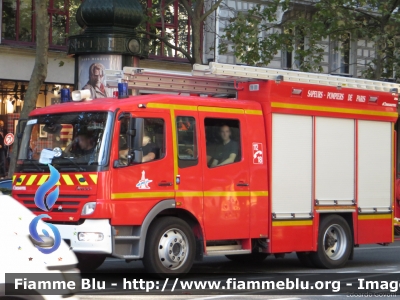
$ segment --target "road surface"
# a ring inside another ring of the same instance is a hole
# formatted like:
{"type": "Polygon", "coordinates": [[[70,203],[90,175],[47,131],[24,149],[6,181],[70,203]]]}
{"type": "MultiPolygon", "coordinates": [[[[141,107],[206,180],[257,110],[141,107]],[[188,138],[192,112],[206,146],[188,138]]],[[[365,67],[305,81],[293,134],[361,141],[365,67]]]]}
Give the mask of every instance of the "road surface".
{"type": "MultiPolygon", "coordinates": [[[[283,258],[268,257],[264,262],[255,264],[233,262],[224,257],[205,257],[203,262],[196,262],[188,276],[179,280],[211,280],[224,282],[229,277],[234,277],[236,281],[245,280],[268,280],[288,276],[299,276],[303,280],[325,280],[330,278],[329,274],[343,278],[357,286],[359,285],[358,279],[363,275],[368,280],[385,280],[390,273],[400,278],[400,251],[400,240],[388,246],[368,245],[355,248],[354,259],[347,264],[344,268],[332,270],[308,268],[302,266],[294,253],[288,254],[283,258]]],[[[133,278],[150,278],[145,273],[141,261],[127,263],[118,259],[110,258],[96,271],[96,275],[111,281],[120,282],[118,287],[107,287],[102,291],[91,290],[82,292],[78,297],[83,300],[92,299],[141,299],[145,300],[154,299],[155,295],[140,295],[136,296],[128,295],[122,295],[127,293],[121,286],[122,278],[126,277],[133,278]]],[[[231,300],[242,299],[245,295],[247,300],[260,299],[288,299],[292,300],[319,299],[331,297],[338,299],[343,299],[351,297],[358,298],[371,298],[371,295],[365,295],[368,291],[360,291],[359,295],[349,294],[349,289],[343,288],[337,292],[324,295],[291,295],[282,290],[272,296],[270,292],[250,291],[236,291],[232,295],[211,293],[203,293],[206,295],[195,295],[191,291],[179,289],[174,289],[178,295],[156,295],[160,300],[179,299],[216,300],[222,299],[231,300]],[[362,292],[366,297],[361,297],[362,292]]],[[[389,297],[394,298],[395,295],[382,291],[379,298],[389,297]]],[[[171,279],[165,287],[171,289],[175,279],[171,279]]],[[[160,280],[161,284],[165,281],[160,280]]]]}

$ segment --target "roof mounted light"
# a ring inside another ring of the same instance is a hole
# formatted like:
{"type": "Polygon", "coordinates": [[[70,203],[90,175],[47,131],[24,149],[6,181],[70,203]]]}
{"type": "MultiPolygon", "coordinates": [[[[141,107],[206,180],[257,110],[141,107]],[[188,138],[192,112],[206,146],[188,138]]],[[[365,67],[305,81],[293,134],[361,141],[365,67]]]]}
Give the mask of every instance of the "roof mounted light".
{"type": "Polygon", "coordinates": [[[369,98],[369,102],[376,103],[378,99],[378,97],[376,96],[370,96],[369,98]]]}
{"type": "Polygon", "coordinates": [[[91,94],[90,90],[76,90],[78,91],[73,91],[71,95],[72,99],[72,101],[76,101],[76,102],[92,100],[91,98],[91,94]]]}
{"type": "Polygon", "coordinates": [[[294,88],[292,90],[292,95],[301,95],[302,93],[302,89],[298,89],[294,88]]]}
{"type": "Polygon", "coordinates": [[[118,83],[118,99],[122,99],[127,98],[129,97],[128,90],[128,83],[124,82],[122,83],[118,83]]]}
{"type": "Polygon", "coordinates": [[[276,79],[276,83],[279,83],[284,80],[284,76],[282,75],[277,75],[275,81],[276,79]]]}

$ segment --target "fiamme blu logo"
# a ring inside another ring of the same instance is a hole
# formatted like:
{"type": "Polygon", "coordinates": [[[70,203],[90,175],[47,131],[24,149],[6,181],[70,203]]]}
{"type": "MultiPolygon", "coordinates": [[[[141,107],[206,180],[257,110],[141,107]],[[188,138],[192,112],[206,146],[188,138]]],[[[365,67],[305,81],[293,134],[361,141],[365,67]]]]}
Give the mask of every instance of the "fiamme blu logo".
{"type": "MultiPolygon", "coordinates": [[[[58,198],[59,194],[59,186],[56,185],[60,178],[60,173],[52,166],[48,164],[50,172],[50,175],[47,181],[38,188],[35,194],[34,202],[37,207],[44,211],[50,211],[54,205],[58,198]],[[49,192],[52,188],[53,190],[49,192]]],[[[47,247],[42,247],[38,245],[35,245],[39,251],[45,254],[49,254],[57,250],[61,243],[61,237],[60,233],[57,228],[53,225],[49,223],[43,222],[52,230],[54,237],[54,243],[51,248],[47,247]]],[[[43,243],[44,242],[37,231],[38,224],[40,220],[44,218],[51,219],[49,215],[45,214],[41,214],[33,219],[29,225],[29,230],[31,237],[39,243],[43,243]]],[[[51,237],[47,230],[43,229],[42,234],[47,237],[51,237]]]]}

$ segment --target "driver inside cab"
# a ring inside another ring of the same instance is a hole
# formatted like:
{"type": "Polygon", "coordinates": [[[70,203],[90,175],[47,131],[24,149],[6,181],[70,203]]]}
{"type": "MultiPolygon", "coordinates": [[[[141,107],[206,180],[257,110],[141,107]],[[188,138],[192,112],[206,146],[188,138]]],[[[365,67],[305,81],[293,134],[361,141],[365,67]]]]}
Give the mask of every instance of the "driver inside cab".
{"type": "MultiPolygon", "coordinates": [[[[145,133],[143,137],[142,152],[143,150],[142,162],[148,162],[154,160],[156,156],[157,148],[153,146],[152,142],[151,144],[151,139],[147,133],[145,133]]],[[[121,165],[127,165],[127,158],[129,149],[127,144],[123,137],[120,137],[120,139],[119,160],[121,165]]]]}
{"type": "Polygon", "coordinates": [[[89,155],[93,153],[95,148],[94,136],[92,132],[86,131],[88,132],[79,132],[74,142],[67,146],[65,150],[66,153],[70,153],[75,155],[76,156],[84,156],[89,155]]]}

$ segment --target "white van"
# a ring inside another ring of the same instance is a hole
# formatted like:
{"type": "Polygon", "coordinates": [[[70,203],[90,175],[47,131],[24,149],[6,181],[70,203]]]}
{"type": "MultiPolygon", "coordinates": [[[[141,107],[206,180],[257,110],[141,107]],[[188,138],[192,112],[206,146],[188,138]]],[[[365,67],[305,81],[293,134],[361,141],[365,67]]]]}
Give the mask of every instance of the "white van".
{"type": "MultiPolygon", "coordinates": [[[[66,278],[62,280],[68,280],[72,278],[80,278],[80,273],[76,266],[78,262],[74,253],[66,243],[62,241],[58,249],[49,254],[45,254],[39,251],[34,245],[35,241],[30,237],[29,226],[32,220],[36,217],[33,213],[10,196],[0,195],[0,224],[1,236],[0,275],[0,299],[5,298],[6,286],[6,273],[32,274],[38,279],[42,276],[47,276],[51,275],[51,278],[66,278]]],[[[22,295],[17,298],[22,299],[62,299],[67,300],[78,299],[73,295],[78,291],[75,289],[63,295],[22,295]]],[[[39,221],[37,228],[45,244],[41,244],[41,247],[50,246],[54,243],[50,229],[44,222],[39,221]],[[47,238],[42,235],[42,229],[46,229],[51,238],[47,238]]],[[[13,283],[7,282],[8,287],[12,288],[11,284],[15,286],[15,279],[13,283]]]]}

